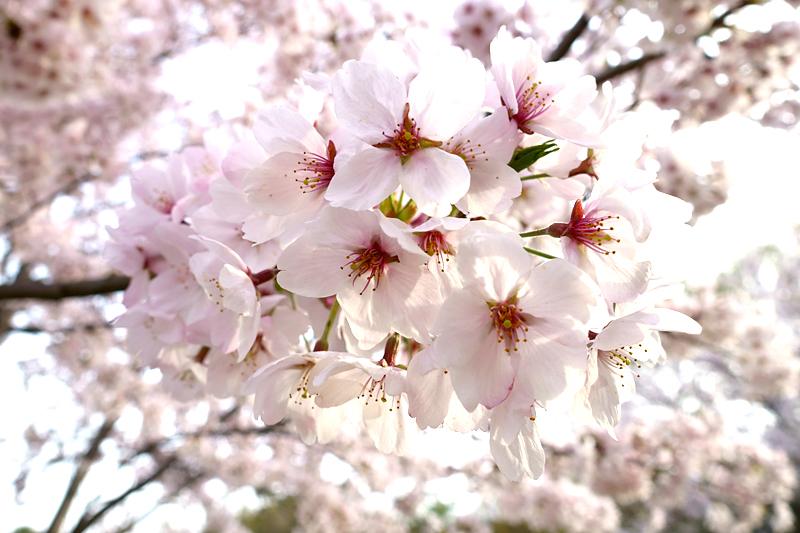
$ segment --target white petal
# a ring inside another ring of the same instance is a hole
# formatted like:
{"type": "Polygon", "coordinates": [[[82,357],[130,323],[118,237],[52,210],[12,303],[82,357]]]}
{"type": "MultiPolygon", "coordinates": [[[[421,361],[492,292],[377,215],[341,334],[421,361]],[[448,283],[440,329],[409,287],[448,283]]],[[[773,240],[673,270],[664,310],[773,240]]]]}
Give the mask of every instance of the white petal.
{"type": "Polygon", "coordinates": [[[540,441],[535,421],[529,421],[523,427],[515,441],[508,445],[501,444],[497,439],[490,439],[490,451],[500,471],[511,481],[519,481],[524,475],[537,480],[544,471],[545,457],[543,448],[540,441]]]}
{"type": "Polygon", "coordinates": [[[222,290],[223,298],[223,306],[239,314],[247,316],[252,316],[257,303],[257,299],[253,283],[249,276],[240,270],[226,264],[222,268],[219,274],[219,283],[222,290]]]}
{"type": "Polygon", "coordinates": [[[369,147],[355,155],[341,168],[336,171],[325,193],[325,197],[334,207],[343,207],[354,210],[364,210],[369,209],[378,204],[396,189],[399,183],[399,176],[401,164],[400,159],[392,150],[369,147]]]}
{"type": "Polygon", "coordinates": [[[309,151],[323,155],[326,149],[325,142],[312,125],[297,112],[287,108],[275,107],[260,111],[253,128],[255,137],[269,156],[284,152],[298,152],[309,151]]]}
{"type": "Polygon", "coordinates": [[[451,210],[451,206],[468,192],[470,181],[470,174],[466,164],[462,158],[444,151],[437,148],[429,148],[415,151],[406,163],[399,168],[399,182],[411,198],[415,201],[422,212],[432,216],[446,216],[451,210]]]}
{"type": "Polygon", "coordinates": [[[387,67],[358,61],[348,60],[334,76],[331,82],[337,118],[352,134],[371,145],[386,141],[386,135],[392,135],[392,131],[399,126],[403,116],[406,99],[406,88],[387,67]]]}

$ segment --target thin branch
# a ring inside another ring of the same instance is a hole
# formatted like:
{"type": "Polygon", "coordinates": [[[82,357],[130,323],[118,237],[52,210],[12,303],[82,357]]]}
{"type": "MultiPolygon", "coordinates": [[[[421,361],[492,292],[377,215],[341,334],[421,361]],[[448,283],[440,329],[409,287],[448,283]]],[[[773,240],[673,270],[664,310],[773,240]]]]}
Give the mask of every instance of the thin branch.
{"type": "Polygon", "coordinates": [[[558,46],[551,53],[547,60],[548,61],[556,61],[562,59],[569,51],[572,45],[580,36],[588,26],[590,17],[584,12],[572,28],[566,32],[558,46]]]}
{"type": "Polygon", "coordinates": [[[75,190],[78,186],[95,178],[94,176],[87,174],[78,178],[72,180],[66,184],[40,199],[33,202],[23,214],[4,222],[0,228],[0,233],[4,233],[23,223],[41,208],[50,204],[60,195],[69,193],[75,190]]]}
{"type": "Polygon", "coordinates": [[[643,55],[641,58],[625,63],[618,65],[596,75],[595,76],[598,85],[621,75],[643,67],[653,61],[663,58],[667,53],[662,51],[661,52],[651,53],[643,55]]]}
{"type": "Polygon", "coordinates": [[[130,495],[140,490],[163,475],[178,459],[177,454],[172,454],[152,473],[124,492],[119,496],[105,503],[101,509],[90,516],[85,512],[71,533],[80,533],[84,531],[101,518],[110,510],[126,499],[130,495]]]}
{"type": "Polygon", "coordinates": [[[731,7],[719,16],[714,19],[709,26],[700,36],[709,35],[715,29],[722,27],[726,27],[725,19],[730,15],[743,8],[750,5],[755,5],[762,4],[764,0],[740,0],[737,4],[731,7]]]}
{"type": "Polygon", "coordinates": [[[88,451],[82,457],[71,480],[66,493],[56,514],[46,533],[57,533],[60,529],[62,524],[78,490],[92,463],[96,461],[99,455],[99,449],[100,445],[106,438],[116,422],[117,417],[108,418],[99,429],[92,441],[88,451]]]}
{"type": "Polygon", "coordinates": [[[23,278],[16,281],[10,285],[0,285],[0,300],[19,299],[57,300],[72,297],[81,297],[104,294],[125,290],[130,282],[129,277],[112,274],[105,278],[92,280],[86,280],[75,282],[69,282],[61,284],[48,284],[23,278]]]}

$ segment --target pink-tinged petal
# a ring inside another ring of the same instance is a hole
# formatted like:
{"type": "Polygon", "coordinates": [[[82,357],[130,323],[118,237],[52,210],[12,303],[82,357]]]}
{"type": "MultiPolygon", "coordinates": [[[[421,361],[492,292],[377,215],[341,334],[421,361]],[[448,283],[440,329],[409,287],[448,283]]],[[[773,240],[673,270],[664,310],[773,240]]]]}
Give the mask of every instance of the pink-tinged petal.
{"type": "Polygon", "coordinates": [[[520,360],[516,382],[516,386],[521,387],[527,395],[543,402],[563,401],[568,398],[571,407],[573,395],[583,387],[586,378],[588,350],[586,346],[587,333],[579,329],[571,329],[564,327],[562,320],[535,318],[532,323],[528,324],[527,342],[519,343],[520,360]]]}
{"type": "Polygon", "coordinates": [[[267,156],[264,151],[255,139],[247,139],[233,146],[221,163],[222,170],[226,178],[233,184],[240,187],[247,172],[258,166],[265,160],[267,156]]]}
{"type": "Polygon", "coordinates": [[[661,308],[647,310],[648,313],[658,316],[658,323],[652,328],[661,331],[665,331],[680,332],[690,334],[700,334],[703,328],[696,321],[680,312],[669,309],[661,308]]]}
{"type": "Polygon", "coordinates": [[[460,209],[474,216],[485,216],[504,211],[512,205],[512,200],[520,195],[522,188],[519,173],[506,165],[501,166],[477,168],[471,172],[469,191],[456,204],[460,209]]]}
{"type": "Polygon", "coordinates": [[[350,250],[369,247],[373,242],[375,236],[380,234],[380,226],[379,219],[382,215],[374,211],[354,211],[349,209],[327,206],[320,211],[318,219],[308,224],[308,234],[323,246],[328,248],[344,250],[350,250]]]}
{"type": "Polygon", "coordinates": [[[355,410],[350,407],[355,405],[350,404],[339,408],[334,408],[318,409],[314,411],[316,414],[316,423],[315,428],[317,439],[321,444],[327,444],[333,441],[336,437],[340,435],[340,429],[342,425],[346,420],[356,418],[350,414],[355,410]]]}
{"type": "Polygon", "coordinates": [[[277,280],[280,285],[290,291],[304,296],[317,297],[327,297],[335,294],[349,282],[344,271],[334,272],[340,266],[346,265],[347,259],[342,251],[319,247],[305,234],[289,246],[281,255],[278,260],[278,267],[281,271],[278,275],[277,280]]]}
{"type": "Polygon", "coordinates": [[[574,59],[563,59],[558,61],[542,63],[539,67],[536,80],[543,82],[540,89],[550,93],[555,102],[548,112],[541,116],[545,118],[551,111],[557,111],[559,115],[572,118],[576,117],[585,110],[595,98],[597,89],[595,77],[586,75],[582,76],[583,67],[580,62],[574,59]]]}
{"type": "Polygon", "coordinates": [[[248,394],[255,392],[253,408],[254,414],[266,425],[273,425],[281,421],[288,413],[288,404],[291,400],[292,393],[296,393],[295,388],[301,377],[305,366],[297,360],[297,356],[291,356],[285,359],[277,361],[261,372],[254,374],[246,384],[243,393],[248,394]]]}
{"type": "Polygon", "coordinates": [[[537,480],[544,472],[545,458],[544,451],[540,441],[535,421],[529,420],[523,427],[514,441],[506,446],[496,439],[490,438],[490,451],[500,471],[511,481],[520,481],[524,475],[537,480]]]}
{"type": "Polygon", "coordinates": [[[420,131],[420,136],[435,140],[444,141],[463,127],[474,118],[484,99],[484,83],[486,76],[485,70],[480,61],[474,58],[468,58],[464,52],[456,48],[450,48],[448,51],[426,64],[419,74],[410,82],[408,93],[408,100],[410,107],[409,115],[415,119],[420,131]]]}
{"type": "Polygon", "coordinates": [[[409,407],[409,415],[415,418],[418,426],[422,429],[429,427],[435,428],[441,426],[449,411],[450,402],[454,392],[449,376],[443,369],[436,369],[423,375],[422,371],[432,347],[430,346],[412,358],[408,365],[407,380],[409,407]]]}
{"type": "Polygon", "coordinates": [[[353,60],[348,60],[334,76],[331,82],[337,118],[352,134],[369,144],[377,144],[386,140],[386,135],[393,136],[392,132],[402,122],[406,99],[406,88],[387,67],[353,60]]]}
{"type": "Polygon", "coordinates": [[[255,341],[260,328],[261,313],[260,306],[257,304],[251,316],[244,316],[240,315],[238,318],[239,323],[238,338],[238,362],[244,361],[251,349],[255,341]]]}
{"type": "Polygon", "coordinates": [[[358,340],[359,349],[368,349],[374,346],[388,335],[392,330],[394,326],[392,319],[396,317],[396,308],[389,311],[375,304],[375,293],[369,287],[363,294],[359,294],[359,290],[345,290],[338,293],[337,298],[355,336],[358,340]]]}
{"type": "Polygon", "coordinates": [[[569,178],[543,178],[541,182],[547,190],[551,191],[556,196],[569,200],[575,200],[579,198],[582,198],[586,191],[586,186],[578,180],[569,178]]]}
{"type": "Polygon", "coordinates": [[[226,179],[217,179],[212,181],[209,187],[209,192],[212,198],[212,205],[214,213],[224,220],[230,222],[237,223],[241,222],[253,213],[253,209],[247,206],[247,196],[241,189],[226,179]]]}
{"type": "Polygon", "coordinates": [[[485,301],[466,289],[453,292],[442,306],[435,324],[434,331],[439,335],[437,339],[436,358],[438,364],[445,368],[457,365],[467,365],[478,352],[479,348],[487,337],[494,336],[491,313],[485,301]]]}
{"type": "Polygon", "coordinates": [[[614,255],[601,255],[590,252],[586,254],[595,271],[596,279],[604,298],[612,303],[629,302],[634,300],[646,290],[650,276],[651,266],[650,262],[640,262],[623,257],[618,254],[614,255]]]}
{"type": "Polygon", "coordinates": [[[414,200],[421,211],[431,216],[446,216],[451,210],[451,205],[457,202],[469,190],[470,174],[466,164],[462,158],[436,148],[429,148],[415,151],[410,158],[399,170],[399,182],[410,197],[414,200]]]}
{"type": "Polygon", "coordinates": [[[205,246],[225,263],[233,266],[238,269],[246,272],[248,269],[246,265],[237,253],[227,246],[215,240],[199,235],[193,236],[190,238],[201,241],[205,246]]]}
{"type": "Polygon", "coordinates": [[[612,356],[607,352],[600,351],[597,355],[598,375],[597,381],[590,388],[588,399],[593,417],[596,423],[608,431],[611,436],[615,437],[613,429],[619,422],[621,417],[621,404],[631,399],[635,393],[635,382],[631,373],[627,367],[621,368],[617,367],[615,363],[616,358],[612,356]]]}
{"type": "Polygon", "coordinates": [[[633,320],[628,320],[618,319],[611,322],[600,332],[592,343],[592,348],[600,350],[613,350],[625,346],[633,345],[641,343],[650,328],[649,326],[633,320]]]}
{"type": "Polygon", "coordinates": [[[600,211],[609,211],[618,214],[626,219],[630,224],[636,242],[644,242],[649,235],[649,227],[644,224],[643,216],[644,214],[641,209],[636,206],[636,202],[631,194],[620,187],[614,187],[608,194],[604,194],[598,199],[597,203],[593,206],[593,210],[600,211]]]}
{"type": "Polygon", "coordinates": [[[354,210],[364,210],[369,209],[378,204],[396,189],[399,183],[399,177],[401,165],[400,159],[392,150],[369,147],[354,155],[342,168],[337,170],[328,187],[325,196],[332,206],[343,207],[354,210]]]}
{"type": "Polygon", "coordinates": [[[492,66],[492,70],[501,98],[513,115],[519,111],[516,96],[516,90],[525,80],[527,76],[535,77],[539,67],[542,63],[541,56],[541,50],[538,44],[532,39],[513,38],[506,28],[502,28],[490,45],[490,51],[492,66]]]}
{"type": "Polygon", "coordinates": [[[413,264],[406,266],[391,263],[386,275],[383,279],[379,288],[374,294],[374,306],[393,318],[393,329],[405,337],[412,338],[423,344],[427,344],[431,342],[430,336],[437,312],[442,302],[438,284],[430,272],[413,264]]]}
{"type": "MultiPolygon", "coordinates": [[[[498,405],[507,398],[514,384],[516,372],[512,365],[512,359],[503,349],[504,344],[498,344],[495,335],[486,335],[478,349],[478,353],[466,365],[448,367],[453,387],[460,401],[468,411],[472,411],[480,404],[488,408],[492,408],[498,405]]],[[[436,341],[442,343],[441,338],[436,341]]]]}
{"type": "Polygon", "coordinates": [[[241,325],[238,315],[232,312],[223,310],[224,311],[217,314],[211,322],[210,337],[212,345],[217,347],[225,354],[233,352],[238,348],[240,343],[239,336],[241,325]]]}
{"type": "Polygon", "coordinates": [[[307,121],[297,112],[287,108],[277,107],[263,110],[259,113],[253,128],[256,139],[270,157],[282,152],[298,152],[309,151],[321,154],[326,154],[326,148],[324,140],[311,124],[307,121]]]}
{"type": "Polygon", "coordinates": [[[470,412],[465,409],[456,396],[453,396],[450,405],[450,410],[445,420],[445,427],[450,430],[465,434],[474,431],[488,431],[489,427],[489,410],[479,404],[474,411],[470,412]]]}
{"type": "Polygon", "coordinates": [[[296,171],[305,155],[288,152],[282,152],[270,158],[261,165],[248,172],[244,180],[244,191],[247,195],[247,204],[269,215],[285,215],[293,213],[310,201],[312,196],[318,196],[316,192],[307,193],[301,189],[301,184],[296,178],[296,171]]]}
{"type": "Polygon", "coordinates": [[[151,280],[149,284],[149,292],[152,305],[163,312],[178,313],[188,309],[201,308],[205,305],[206,296],[190,273],[174,269],[170,269],[160,274],[151,280]]]}
{"type": "Polygon", "coordinates": [[[532,260],[519,243],[512,239],[498,235],[476,234],[463,239],[459,245],[459,272],[463,279],[465,287],[469,286],[487,302],[502,303],[518,292],[529,276],[532,266],[532,260]]]}
{"type": "Polygon", "coordinates": [[[417,425],[408,414],[408,403],[405,397],[402,395],[398,397],[387,397],[385,402],[378,400],[369,402],[364,408],[364,422],[368,433],[373,440],[377,449],[383,453],[391,453],[400,456],[408,452],[413,446],[419,433],[417,425]]]}
{"type": "Polygon", "coordinates": [[[506,400],[492,410],[490,423],[491,429],[491,438],[504,445],[508,445],[514,442],[525,423],[533,416],[534,412],[533,408],[534,400],[525,396],[521,389],[517,387],[512,392],[506,400]]]}
{"type": "Polygon", "coordinates": [[[592,316],[594,309],[600,307],[602,303],[596,290],[583,272],[562,259],[552,259],[533,269],[527,284],[532,289],[520,297],[520,305],[525,312],[544,317],[571,317],[584,323],[589,321],[592,316]]]}
{"type": "Polygon", "coordinates": [[[243,238],[256,244],[260,244],[278,237],[282,236],[287,227],[287,217],[279,216],[260,214],[256,214],[242,224],[243,238]]]}
{"type": "Polygon", "coordinates": [[[248,316],[253,316],[257,302],[256,292],[252,281],[248,275],[240,270],[226,264],[222,268],[219,274],[219,283],[223,297],[223,306],[241,315],[248,316]]]}

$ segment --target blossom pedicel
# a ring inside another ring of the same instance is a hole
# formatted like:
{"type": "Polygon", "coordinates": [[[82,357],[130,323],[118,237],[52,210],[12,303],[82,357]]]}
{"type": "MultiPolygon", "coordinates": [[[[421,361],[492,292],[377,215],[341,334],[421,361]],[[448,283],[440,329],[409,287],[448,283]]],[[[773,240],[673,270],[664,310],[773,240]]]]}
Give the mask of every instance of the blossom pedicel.
{"type": "Polygon", "coordinates": [[[685,315],[656,307],[666,279],[676,287],[680,276],[642,250],[651,232],[683,231],[688,216],[652,216],[652,207],[667,196],[652,189],[653,177],[636,170],[628,153],[640,153],[642,136],[621,136],[608,83],[599,96],[594,79],[574,59],[545,63],[534,40],[512,37],[503,29],[491,44],[491,69],[457,47],[414,42],[405,61],[380,65],[383,46],[398,50],[398,43],[372,42],[368,59],[347,61],[329,81],[315,80],[339,122],[320,124],[284,107],[261,111],[251,139],[233,145],[221,161],[198,148],[173,156],[166,169],[146,166],[136,173],[136,205],[114,232],[111,258],[134,278],[124,300],[128,310],[119,322],[130,329],[131,346],[148,366],[162,368],[171,388],[183,399],[205,392],[221,396],[255,394],[254,414],[268,425],[290,416],[305,443],[332,441],[342,423],[363,424],[380,451],[398,454],[409,452],[420,428],[490,431],[490,449],[501,471],[511,480],[542,475],[545,460],[536,419],[536,408],[598,424],[611,434],[620,417],[620,404],[633,397],[635,379],[629,367],[662,362],[663,353],[655,331],[699,332],[699,326],[685,315]],[[187,163],[203,160],[203,173],[187,172],[187,163]],[[525,179],[537,182],[522,192],[525,179]]]}

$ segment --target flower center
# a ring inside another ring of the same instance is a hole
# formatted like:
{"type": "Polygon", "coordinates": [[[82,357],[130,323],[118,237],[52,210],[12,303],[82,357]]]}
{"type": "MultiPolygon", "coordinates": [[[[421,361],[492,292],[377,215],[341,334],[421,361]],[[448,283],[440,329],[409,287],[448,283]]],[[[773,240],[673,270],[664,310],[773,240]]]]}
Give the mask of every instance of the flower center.
{"type": "Polygon", "coordinates": [[[314,363],[308,362],[294,367],[303,370],[300,377],[297,382],[294,391],[289,393],[289,398],[293,400],[295,404],[302,405],[304,400],[313,399],[314,394],[308,392],[309,374],[314,365],[314,363]]]}
{"type": "Polygon", "coordinates": [[[525,83],[516,91],[516,96],[518,111],[512,117],[518,124],[520,130],[527,134],[532,134],[535,132],[527,125],[532,121],[544,113],[554,102],[549,92],[540,91],[541,82],[530,83],[531,78],[528,76],[525,83]]]}
{"type": "Polygon", "coordinates": [[[392,396],[387,397],[385,389],[385,382],[386,378],[384,375],[380,380],[376,380],[373,378],[368,378],[359,395],[359,398],[364,400],[365,405],[368,405],[370,401],[386,403],[389,402],[389,411],[396,409],[400,410],[400,395],[392,397],[392,396]]]}
{"type": "Polygon", "coordinates": [[[355,281],[362,276],[366,276],[366,283],[359,294],[363,294],[372,281],[374,280],[373,292],[378,288],[380,281],[386,270],[388,264],[399,261],[398,256],[391,256],[382,250],[378,243],[374,243],[368,248],[362,249],[347,255],[348,262],[339,268],[344,269],[347,265],[351,270],[347,277],[353,277],[353,283],[355,286],[355,281]]]}
{"type": "MultiPolygon", "coordinates": [[[[623,347],[610,351],[598,350],[598,360],[606,365],[611,371],[614,374],[621,378],[624,377],[621,371],[627,367],[634,365],[637,369],[641,369],[641,365],[638,360],[634,355],[635,351],[640,350],[647,352],[641,343],[636,346],[631,346],[623,347]]],[[[636,377],[641,377],[637,372],[636,377]]]]}
{"type": "Polygon", "coordinates": [[[548,234],[555,237],[568,237],[578,244],[583,245],[601,255],[612,255],[617,253],[608,247],[621,242],[621,239],[614,237],[607,232],[614,231],[613,220],[620,220],[620,216],[616,215],[592,216],[584,216],[584,211],[580,200],[576,200],[569,223],[554,223],[548,229],[548,234]]]}
{"type": "Polygon", "coordinates": [[[397,124],[397,128],[392,131],[393,135],[388,135],[384,132],[382,132],[387,141],[379,143],[372,146],[379,148],[389,148],[395,150],[395,155],[401,158],[401,163],[404,164],[408,161],[412,153],[419,149],[433,147],[441,146],[442,142],[430,140],[421,136],[421,130],[418,128],[415,120],[409,117],[410,105],[406,103],[404,111],[404,116],[402,124],[397,124]]]}
{"type": "Polygon", "coordinates": [[[336,150],[333,142],[330,140],[327,150],[327,154],[323,156],[313,153],[303,152],[303,156],[302,161],[298,161],[298,168],[293,171],[303,193],[309,193],[317,190],[326,188],[329,184],[334,174],[334,169],[333,162],[336,155],[336,150]]]}
{"type": "Polygon", "coordinates": [[[416,234],[417,240],[420,247],[430,256],[436,256],[439,267],[442,272],[445,272],[444,264],[450,260],[448,256],[455,254],[446,239],[445,235],[435,229],[427,232],[416,234]]]}
{"type": "Polygon", "coordinates": [[[505,350],[508,354],[512,351],[518,351],[516,344],[520,342],[527,342],[526,334],[528,330],[525,319],[522,314],[522,308],[517,308],[514,297],[504,303],[489,304],[491,315],[496,331],[498,343],[505,342],[505,350]]]}

